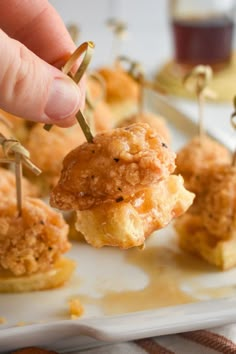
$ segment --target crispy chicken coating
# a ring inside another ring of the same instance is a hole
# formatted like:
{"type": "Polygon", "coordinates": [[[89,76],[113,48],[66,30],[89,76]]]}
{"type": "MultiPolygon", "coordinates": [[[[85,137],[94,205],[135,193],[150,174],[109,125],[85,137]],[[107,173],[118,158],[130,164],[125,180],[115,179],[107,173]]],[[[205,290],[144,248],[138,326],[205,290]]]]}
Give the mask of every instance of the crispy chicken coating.
{"type": "Polygon", "coordinates": [[[128,118],[121,122],[118,126],[120,127],[124,127],[129,125],[132,124],[141,122],[149,124],[151,128],[152,128],[161,136],[162,136],[167,145],[170,145],[171,141],[170,131],[169,130],[165,121],[162,117],[149,112],[144,112],[141,114],[138,113],[128,118]]]}
{"type": "MultiPolygon", "coordinates": [[[[0,198],[1,200],[5,200],[9,198],[15,198],[16,196],[16,191],[15,174],[9,170],[3,169],[5,168],[0,168],[0,198]]],[[[39,191],[38,188],[25,178],[23,176],[22,181],[22,186],[23,194],[24,196],[28,196],[35,197],[39,195],[39,191]]]]}
{"type": "MultiPolygon", "coordinates": [[[[66,154],[85,140],[84,136],[79,126],[79,125],[63,129],[54,125],[50,132],[46,131],[41,124],[36,124],[29,133],[28,139],[25,147],[30,151],[31,159],[42,171],[41,175],[35,180],[41,182],[46,194],[49,189],[57,183],[61,171],[63,158],[66,154]]],[[[35,177],[31,172],[27,173],[34,181],[35,177]]]]}
{"type": "Polygon", "coordinates": [[[81,211],[77,211],[77,220],[76,227],[84,236],[87,242],[95,247],[114,246],[126,249],[131,247],[140,246],[144,243],[145,239],[154,231],[164,227],[174,218],[184,213],[191,204],[195,195],[187,191],[183,185],[183,180],[181,176],[172,175],[156,184],[145,188],[139,191],[125,201],[106,203],[102,206],[97,206],[88,210],[81,211]]]}
{"type": "Polygon", "coordinates": [[[142,123],[138,123],[125,128],[118,128],[96,136],[93,143],[85,143],[74,150],[67,155],[63,162],[63,168],[60,179],[57,186],[52,190],[50,201],[52,206],[56,207],[63,210],[84,210],[103,203],[124,200],[146,186],[156,183],[165,178],[175,170],[175,154],[169,150],[163,139],[146,124],[142,123]]]}
{"type": "Polygon", "coordinates": [[[232,229],[236,229],[236,166],[226,165],[220,165],[209,171],[208,177],[208,186],[206,194],[204,200],[204,208],[202,209],[202,213],[203,223],[209,233],[214,234],[215,237],[221,239],[227,239],[231,236],[232,229]]]}
{"type": "Polygon", "coordinates": [[[0,204],[0,266],[4,269],[11,271],[14,275],[32,274],[38,272],[43,272],[49,270],[61,256],[64,253],[71,247],[67,239],[68,227],[61,215],[53,210],[42,201],[38,199],[29,198],[25,198],[23,206],[22,215],[20,218],[17,214],[16,204],[14,200],[9,200],[8,203],[0,204]]]}
{"type": "Polygon", "coordinates": [[[225,147],[221,145],[217,142],[206,136],[202,137],[202,141],[200,144],[200,139],[197,135],[186,145],[178,152],[176,160],[176,173],[182,175],[184,179],[186,188],[191,191],[195,193],[201,193],[208,185],[208,181],[205,176],[204,170],[212,167],[216,164],[230,163],[231,157],[229,151],[225,147]]]}

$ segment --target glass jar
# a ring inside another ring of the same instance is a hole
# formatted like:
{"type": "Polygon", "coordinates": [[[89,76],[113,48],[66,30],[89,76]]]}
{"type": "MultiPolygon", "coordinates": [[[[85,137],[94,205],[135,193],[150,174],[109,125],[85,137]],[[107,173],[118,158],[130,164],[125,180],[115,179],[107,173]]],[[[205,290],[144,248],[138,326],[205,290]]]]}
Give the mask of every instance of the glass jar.
{"type": "Polygon", "coordinates": [[[235,8],[235,0],[173,0],[169,2],[173,36],[174,54],[175,61],[180,64],[190,66],[201,64],[211,65],[215,69],[221,68],[230,62],[232,51],[233,35],[234,21],[233,17],[235,8]]]}

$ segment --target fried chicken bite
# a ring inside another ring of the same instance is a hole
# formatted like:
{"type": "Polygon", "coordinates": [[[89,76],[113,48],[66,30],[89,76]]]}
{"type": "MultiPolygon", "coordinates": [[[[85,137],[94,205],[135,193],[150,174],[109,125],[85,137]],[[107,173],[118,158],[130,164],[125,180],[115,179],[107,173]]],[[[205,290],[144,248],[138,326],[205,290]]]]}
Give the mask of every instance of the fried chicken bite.
{"type": "Polygon", "coordinates": [[[230,238],[226,240],[221,239],[217,238],[214,234],[209,233],[204,226],[202,220],[202,216],[196,214],[186,213],[175,221],[175,228],[178,234],[179,246],[185,251],[195,255],[205,260],[209,263],[223,270],[230,269],[236,265],[236,236],[235,227],[233,231],[230,238]]]}
{"type": "Polygon", "coordinates": [[[69,243],[67,239],[68,227],[61,215],[54,211],[39,199],[25,198],[23,206],[22,216],[18,217],[17,214],[16,204],[14,200],[10,200],[4,205],[0,205],[0,264],[3,269],[9,269],[14,275],[31,274],[37,272],[45,271],[49,270],[52,266],[60,257],[64,253],[69,249],[69,243]]]}
{"type": "Polygon", "coordinates": [[[195,254],[201,257],[210,263],[223,269],[227,269],[236,265],[236,167],[229,164],[219,165],[209,168],[206,173],[206,178],[208,185],[202,198],[202,207],[198,209],[195,214],[188,212],[174,223],[179,237],[180,247],[187,251],[195,254]]]}
{"type": "Polygon", "coordinates": [[[204,207],[202,210],[202,214],[203,224],[207,231],[212,234],[218,239],[229,239],[231,236],[232,230],[236,230],[236,166],[228,165],[219,165],[209,171],[208,178],[208,186],[206,194],[204,200],[204,207]]]}
{"type": "Polygon", "coordinates": [[[137,112],[137,108],[139,93],[139,87],[135,80],[130,77],[125,71],[120,68],[111,68],[105,67],[98,70],[98,73],[102,76],[106,83],[106,89],[107,93],[106,100],[112,112],[115,119],[115,125],[122,120],[137,112]]]}
{"type": "Polygon", "coordinates": [[[30,152],[31,160],[37,164],[37,165],[42,171],[41,175],[36,177],[29,172],[26,172],[30,179],[39,185],[43,196],[48,194],[50,189],[55,186],[58,180],[62,166],[62,162],[65,155],[79,144],[83,142],[85,139],[79,125],[63,129],[54,125],[50,132],[46,131],[41,124],[36,124],[30,132],[26,143],[26,147],[30,152]]]}
{"type": "Polygon", "coordinates": [[[75,266],[68,260],[63,259],[61,255],[69,250],[70,245],[67,239],[68,230],[68,226],[63,219],[62,215],[56,212],[39,199],[29,197],[24,199],[21,216],[18,216],[15,199],[9,199],[7,203],[0,205],[0,292],[7,292],[11,291],[16,292],[23,291],[40,290],[45,288],[56,287],[64,283],[69,278],[75,266]]]}
{"type": "Polygon", "coordinates": [[[62,173],[58,184],[52,191],[50,201],[51,205],[63,210],[77,210],[76,228],[85,238],[88,243],[98,248],[106,245],[126,248],[143,245],[146,238],[154,231],[164,227],[174,218],[182,214],[192,203],[195,194],[189,192],[184,188],[182,176],[170,176],[175,168],[175,154],[169,150],[163,140],[148,124],[137,123],[125,128],[118,128],[106,133],[100,134],[95,137],[93,143],[85,143],[67,155],[64,160],[62,173]]]}
{"type": "Polygon", "coordinates": [[[230,163],[231,159],[231,156],[228,150],[217,142],[206,136],[202,136],[201,142],[199,136],[196,136],[186,145],[177,153],[176,162],[176,174],[181,174],[184,179],[186,188],[191,191],[195,193],[201,193],[207,187],[208,183],[207,179],[205,177],[205,169],[211,168],[216,164],[230,163]]]}
{"type": "Polygon", "coordinates": [[[138,113],[126,119],[119,124],[118,123],[118,127],[124,127],[129,125],[132,124],[141,122],[149,124],[151,128],[153,128],[163,139],[167,145],[170,145],[171,141],[170,131],[169,130],[165,121],[162,117],[149,112],[143,112],[142,114],[138,113]]]}
{"type": "MultiPolygon", "coordinates": [[[[16,196],[16,189],[15,174],[9,170],[0,167],[0,198],[1,200],[5,200],[9,198],[15,198],[16,196]]],[[[32,183],[25,178],[23,176],[22,181],[22,185],[23,195],[26,196],[36,197],[39,196],[39,190],[37,186],[32,184],[32,183]]]]}
{"type": "Polygon", "coordinates": [[[50,198],[50,202],[52,206],[63,210],[84,210],[101,204],[105,202],[115,202],[121,199],[125,200],[130,196],[147,186],[156,183],[165,178],[175,170],[175,154],[169,150],[163,139],[146,124],[142,123],[138,123],[125,128],[119,128],[97,135],[94,139],[93,143],[85,143],[73,150],[65,157],[59,182],[52,192],[50,198]]]}
{"type": "Polygon", "coordinates": [[[128,198],[124,201],[105,203],[101,206],[96,206],[87,210],[77,211],[77,216],[76,229],[82,233],[88,243],[95,247],[99,248],[107,245],[119,247],[125,249],[135,246],[140,246],[144,244],[146,238],[154,231],[164,227],[174,218],[184,213],[191,204],[195,195],[187,191],[183,185],[183,180],[181,176],[172,175],[156,184],[144,188],[128,198]]]}

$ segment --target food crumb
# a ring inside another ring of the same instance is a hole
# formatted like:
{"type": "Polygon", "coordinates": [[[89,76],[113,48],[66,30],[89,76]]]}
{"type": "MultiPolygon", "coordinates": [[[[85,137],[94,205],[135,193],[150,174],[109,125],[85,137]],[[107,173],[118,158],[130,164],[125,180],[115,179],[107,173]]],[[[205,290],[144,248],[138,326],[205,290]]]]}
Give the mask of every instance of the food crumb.
{"type": "Polygon", "coordinates": [[[20,321],[16,323],[16,326],[20,326],[19,327],[27,325],[26,324],[26,322],[22,321],[20,321]]]}
{"type": "Polygon", "coordinates": [[[5,317],[0,317],[0,325],[5,324],[7,321],[5,317]]]}
{"type": "Polygon", "coordinates": [[[71,319],[77,319],[77,318],[82,316],[84,312],[84,309],[78,297],[73,299],[69,300],[69,312],[71,316],[71,319]]]}

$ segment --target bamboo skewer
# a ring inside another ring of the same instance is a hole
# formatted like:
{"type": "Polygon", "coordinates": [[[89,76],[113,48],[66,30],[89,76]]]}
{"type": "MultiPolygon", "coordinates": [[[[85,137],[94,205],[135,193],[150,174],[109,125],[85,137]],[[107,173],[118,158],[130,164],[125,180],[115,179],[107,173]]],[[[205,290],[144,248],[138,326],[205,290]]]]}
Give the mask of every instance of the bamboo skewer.
{"type": "Polygon", "coordinates": [[[81,33],[79,26],[75,24],[69,24],[67,27],[67,29],[74,43],[76,44],[80,36],[80,31],[81,33]]]}
{"type": "Polygon", "coordinates": [[[111,50],[111,58],[112,58],[114,63],[115,63],[120,51],[120,47],[121,41],[125,39],[127,35],[128,31],[127,30],[127,24],[115,18],[110,18],[109,20],[108,18],[107,24],[108,28],[112,31],[113,36],[111,50]]]}
{"type": "Polygon", "coordinates": [[[144,94],[145,88],[148,88],[161,94],[167,94],[159,84],[145,78],[144,70],[142,65],[139,62],[131,60],[131,59],[125,56],[121,56],[117,58],[116,64],[118,67],[122,64],[120,63],[128,64],[129,66],[127,70],[127,73],[138,83],[139,87],[138,109],[139,114],[142,114],[144,110],[144,94]]]}
{"type": "MultiPolygon", "coordinates": [[[[62,72],[69,76],[77,85],[79,83],[87,68],[91,60],[94,47],[94,43],[90,41],[88,41],[79,46],[71,56],[62,69],[62,72]],[[83,53],[85,53],[84,57],[79,67],[74,75],[71,74],[71,70],[75,64],[77,60],[83,53]]],[[[92,142],[93,140],[93,136],[90,130],[90,128],[84,116],[80,110],[76,113],[76,118],[88,142],[92,142]]],[[[47,124],[43,127],[48,131],[52,128],[52,125],[48,124],[47,124]]]]}
{"type": "Polygon", "coordinates": [[[86,95],[86,104],[85,113],[88,118],[89,125],[91,130],[93,134],[96,134],[96,128],[94,118],[94,111],[99,103],[103,100],[106,95],[106,84],[104,78],[98,73],[94,72],[89,74],[89,78],[97,82],[99,85],[101,89],[101,93],[96,99],[92,98],[89,86],[87,86],[86,95]]]}
{"type": "Polygon", "coordinates": [[[18,216],[22,216],[22,163],[26,165],[34,174],[39,175],[42,171],[30,161],[30,156],[29,151],[22,146],[18,140],[12,138],[8,139],[2,134],[0,132],[0,144],[2,147],[5,158],[0,160],[1,163],[14,163],[15,165],[16,194],[18,215],[18,216]]]}
{"type": "Polygon", "coordinates": [[[205,133],[204,126],[204,107],[206,98],[215,98],[215,93],[207,87],[212,78],[213,74],[211,67],[209,66],[198,65],[185,76],[183,80],[183,83],[187,90],[196,94],[198,106],[198,121],[200,144],[205,133]]]}

